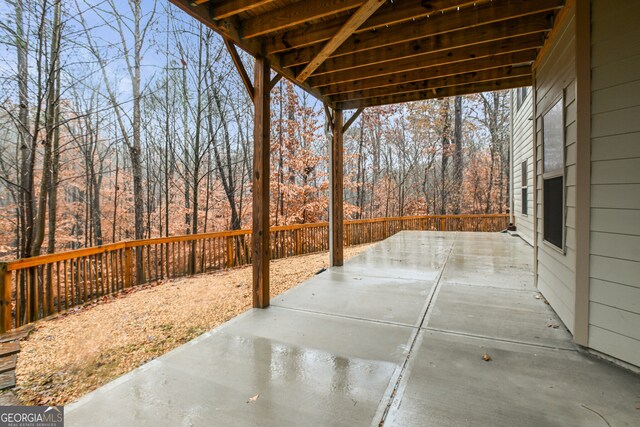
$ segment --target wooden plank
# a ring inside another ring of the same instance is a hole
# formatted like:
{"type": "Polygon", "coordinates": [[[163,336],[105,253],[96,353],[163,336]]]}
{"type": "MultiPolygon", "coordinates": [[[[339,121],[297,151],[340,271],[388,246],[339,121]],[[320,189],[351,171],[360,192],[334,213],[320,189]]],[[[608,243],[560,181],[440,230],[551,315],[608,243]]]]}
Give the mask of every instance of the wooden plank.
{"type": "MultiPolygon", "coordinates": [[[[432,0],[427,2],[408,1],[398,2],[388,2],[366,21],[356,32],[358,34],[367,31],[405,22],[411,22],[415,20],[447,11],[472,5],[476,3],[483,3],[487,1],[447,0],[432,0]]],[[[265,51],[269,54],[302,47],[329,40],[344,24],[348,18],[341,17],[320,23],[308,28],[296,28],[273,37],[265,42],[265,51]]]]}
{"type": "Polygon", "coordinates": [[[439,98],[483,92],[508,89],[525,86],[530,86],[532,83],[530,76],[521,76],[513,78],[475,84],[465,85],[422,91],[413,92],[405,94],[394,95],[336,103],[336,108],[349,109],[392,104],[404,102],[409,102],[427,99],[439,98]]]}
{"type": "Polygon", "coordinates": [[[15,354],[6,356],[0,358],[0,373],[3,373],[8,371],[15,370],[17,359],[17,354],[15,354]]]}
{"type": "Polygon", "coordinates": [[[344,220],[343,205],[343,143],[343,111],[340,109],[335,109],[333,116],[333,134],[330,153],[330,234],[330,266],[342,266],[344,261],[343,248],[344,244],[343,239],[343,224],[344,220]]]}
{"type": "Polygon", "coordinates": [[[228,51],[236,68],[239,73],[245,87],[249,95],[249,97],[253,99],[254,95],[254,90],[253,85],[247,73],[243,63],[239,55],[235,46],[232,42],[226,39],[224,41],[228,51]]]}
{"type": "Polygon", "coordinates": [[[269,60],[263,57],[257,57],[255,65],[254,90],[254,107],[255,111],[254,126],[253,190],[253,228],[252,251],[253,291],[253,308],[264,308],[268,306],[270,297],[269,284],[270,236],[269,227],[270,219],[269,210],[270,188],[269,184],[270,178],[270,69],[269,60]]]}
{"type": "Polygon", "coordinates": [[[357,80],[425,68],[439,66],[468,61],[478,62],[477,69],[494,68],[488,65],[497,55],[539,48],[543,42],[543,34],[533,34],[516,38],[485,43],[473,46],[465,47],[432,53],[427,53],[417,56],[380,64],[369,65],[328,74],[310,77],[309,83],[317,87],[327,86],[332,84],[357,80]]]}
{"type": "Polygon", "coordinates": [[[359,7],[365,0],[324,0],[322,1],[300,1],[251,18],[243,22],[242,29],[242,36],[247,39],[266,34],[287,28],[299,25],[312,20],[321,18],[359,7]]]}
{"type": "Polygon", "coordinates": [[[8,342],[0,343],[0,357],[3,357],[18,353],[20,350],[20,343],[17,341],[11,341],[13,342],[8,342]]]}
{"type": "Polygon", "coordinates": [[[346,39],[367,19],[377,10],[383,5],[386,0],[367,0],[345,23],[331,39],[311,58],[306,66],[297,76],[298,81],[304,81],[337,49],[341,46],[346,39]]]}
{"type": "Polygon", "coordinates": [[[342,93],[334,96],[330,96],[329,100],[334,103],[352,100],[369,98],[430,89],[434,89],[492,81],[521,76],[526,76],[531,75],[531,71],[530,67],[509,67],[499,68],[432,79],[426,79],[414,82],[405,83],[391,86],[387,86],[371,89],[342,93]]]}
{"type": "Polygon", "coordinates": [[[473,82],[473,76],[478,73],[491,70],[502,69],[530,68],[530,66],[515,67],[511,64],[520,64],[530,62],[535,59],[536,49],[531,50],[497,55],[481,61],[469,61],[408,71],[395,74],[328,85],[322,88],[323,92],[328,96],[377,88],[419,81],[442,79],[436,86],[453,86],[457,84],[464,84],[473,82]],[[472,81],[465,82],[465,78],[472,81]]]}
{"type": "Polygon", "coordinates": [[[0,390],[1,390],[14,387],[16,385],[16,381],[15,370],[13,370],[0,374],[0,390]]]}
{"type": "Polygon", "coordinates": [[[0,394],[0,406],[20,406],[23,404],[22,403],[11,391],[7,391],[7,392],[0,394]]]}
{"type": "Polygon", "coordinates": [[[13,341],[19,341],[30,333],[34,328],[34,326],[30,324],[31,325],[26,325],[21,327],[2,334],[0,336],[0,343],[8,342],[13,341]]]}
{"type": "MultiPolygon", "coordinates": [[[[396,61],[441,52],[447,53],[467,47],[480,46],[486,43],[505,40],[516,40],[510,47],[517,47],[516,42],[522,40],[515,38],[530,35],[540,35],[549,30],[550,26],[548,15],[544,13],[506,21],[479,26],[472,31],[466,30],[460,30],[436,36],[401,43],[376,49],[369,50],[355,54],[331,58],[327,60],[315,71],[314,76],[367,66],[373,64],[392,63],[396,61]]],[[[443,62],[448,62],[448,57],[441,56],[443,62]]]]}
{"type": "MultiPolygon", "coordinates": [[[[333,52],[332,56],[350,55],[359,52],[397,44],[462,30],[475,34],[477,27],[554,10],[564,5],[564,0],[541,0],[537,1],[523,0],[498,0],[487,4],[481,4],[476,7],[466,8],[417,20],[410,25],[395,25],[378,28],[374,31],[369,31],[351,36],[338,48],[333,52]]],[[[307,63],[322,49],[322,45],[317,44],[296,50],[286,52],[282,54],[282,66],[291,66],[307,63]]]]}
{"type": "MultiPolygon", "coordinates": [[[[210,9],[210,13],[212,18],[217,20],[227,18],[258,7],[274,2],[276,0],[219,0],[217,1],[213,0],[210,9]]],[[[195,2],[196,5],[210,1],[208,0],[200,0],[195,2]]]]}

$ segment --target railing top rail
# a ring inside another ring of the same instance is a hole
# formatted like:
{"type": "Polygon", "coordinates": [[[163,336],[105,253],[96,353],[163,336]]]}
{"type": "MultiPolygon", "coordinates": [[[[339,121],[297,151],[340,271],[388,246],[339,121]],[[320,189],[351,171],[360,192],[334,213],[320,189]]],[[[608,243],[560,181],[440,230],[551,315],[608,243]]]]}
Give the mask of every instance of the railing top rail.
{"type": "MultiPolygon", "coordinates": [[[[188,241],[196,241],[205,239],[230,237],[251,235],[252,230],[248,229],[224,231],[197,234],[124,241],[93,247],[52,254],[47,254],[34,257],[21,259],[5,263],[7,271],[12,271],[74,259],[130,248],[153,245],[166,244],[188,241]]],[[[434,215],[399,217],[393,217],[353,220],[344,221],[346,225],[387,222],[392,221],[404,221],[426,219],[450,219],[459,218],[463,219],[478,218],[501,218],[509,216],[509,214],[465,214],[461,215],[434,215]]],[[[298,224],[271,227],[269,232],[288,231],[300,229],[320,228],[329,226],[327,222],[298,224]]]]}

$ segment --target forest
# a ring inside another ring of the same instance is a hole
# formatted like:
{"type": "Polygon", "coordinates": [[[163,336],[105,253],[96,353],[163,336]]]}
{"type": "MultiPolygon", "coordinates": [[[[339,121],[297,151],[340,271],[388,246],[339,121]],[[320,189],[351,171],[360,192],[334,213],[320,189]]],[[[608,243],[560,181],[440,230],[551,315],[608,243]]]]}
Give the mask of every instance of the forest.
{"type": "MultiPolygon", "coordinates": [[[[0,259],[8,260],[125,240],[198,233],[250,227],[253,107],[221,37],[163,0],[3,0],[0,8],[0,259]]],[[[509,91],[503,91],[366,109],[345,135],[345,218],[352,219],[432,214],[505,213],[509,198],[509,91]]],[[[328,129],[322,103],[283,79],[273,88],[271,127],[271,224],[282,225],[327,221],[328,198],[328,129]]],[[[241,52],[243,62],[251,74],[252,58],[241,52]]]]}

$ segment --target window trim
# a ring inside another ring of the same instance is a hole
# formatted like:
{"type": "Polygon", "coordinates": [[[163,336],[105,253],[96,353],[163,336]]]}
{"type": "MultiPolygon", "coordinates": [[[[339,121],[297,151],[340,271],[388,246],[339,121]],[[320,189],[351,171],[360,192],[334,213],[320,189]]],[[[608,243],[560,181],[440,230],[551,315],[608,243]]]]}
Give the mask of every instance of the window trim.
{"type": "Polygon", "coordinates": [[[528,160],[526,159],[521,162],[521,210],[520,214],[524,217],[529,217],[528,210],[529,193],[528,174],[528,160]],[[524,196],[524,190],[526,190],[527,197],[525,202],[524,196]]]}
{"type": "Polygon", "coordinates": [[[523,87],[519,87],[515,89],[516,93],[515,95],[516,101],[516,111],[519,111],[520,109],[524,104],[527,97],[529,93],[529,86],[525,86],[523,87]]]}
{"type": "Polygon", "coordinates": [[[541,202],[542,226],[541,224],[542,240],[544,245],[566,256],[566,216],[567,212],[566,205],[566,128],[566,115],[564,89],[561,94],[553,100],[540,116],[541,122],[540,126],[541,134],[541,166],[542,172],[541,176],[542,182],[541,189],[542,193],[541,202]],[[562,234],[561,238],[562,246],[560,247],[545,239],[545,219],[544,215],[545,209],[545,194],[544,196],[545,181],[549,179],[557,178],[562,176],[562,234]],[[544,118],[559,102],[561,106],[562,137],[561,162],[562,166],[556,170],[551,172],[545,172],[544,168],[545,152],[544,148],[545,140],[545,122],[544,118]]]}

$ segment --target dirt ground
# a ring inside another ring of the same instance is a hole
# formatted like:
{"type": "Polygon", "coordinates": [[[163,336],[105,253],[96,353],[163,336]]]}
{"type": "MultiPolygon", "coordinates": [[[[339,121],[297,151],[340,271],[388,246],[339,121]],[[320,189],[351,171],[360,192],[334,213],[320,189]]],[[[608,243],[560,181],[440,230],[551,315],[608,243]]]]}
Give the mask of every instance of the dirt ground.
{"type": "MultiPolygon", "coordinates": [[[[111,298],[57,318],[37,324],[33,332],[22,342],[16,370],[17,384],[14,392],[25,405],[64,405],[213,328],[248,309],[251,305],[251,266],[231,270],[164,282],[111,298]]],[[[271,294],[277,295],[297,285],[328,266],[328,253],[323,253],[273,261],[271,265],[271,294]]],[[[351,257],[365,250],[368,245],[345,249],[345,258],[351,257]]]]}

